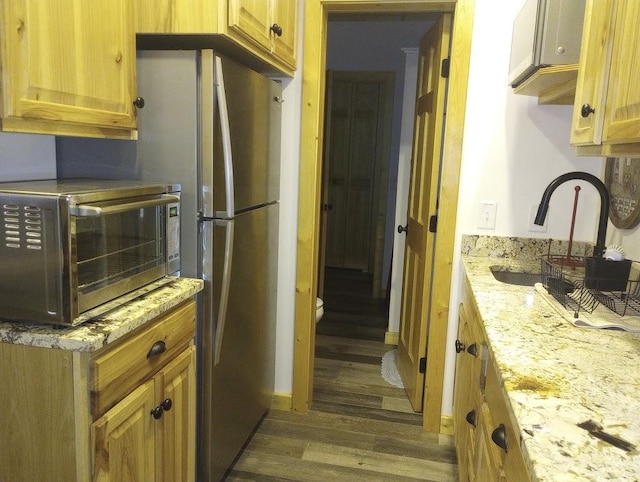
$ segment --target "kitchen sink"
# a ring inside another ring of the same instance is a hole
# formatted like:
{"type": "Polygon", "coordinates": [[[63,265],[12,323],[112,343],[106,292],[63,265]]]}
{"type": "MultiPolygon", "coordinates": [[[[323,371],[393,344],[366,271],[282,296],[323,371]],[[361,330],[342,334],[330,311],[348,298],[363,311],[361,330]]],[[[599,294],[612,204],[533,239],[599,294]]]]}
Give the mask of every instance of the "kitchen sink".
{"type": "Polygon", "coordinates": [[[521,286],[532,286],[541,281],[541,275],[538,273],[518,272],[503,270],[499,268],[492,268],[491,271],[495,279],[503,283],[521,286]]]}

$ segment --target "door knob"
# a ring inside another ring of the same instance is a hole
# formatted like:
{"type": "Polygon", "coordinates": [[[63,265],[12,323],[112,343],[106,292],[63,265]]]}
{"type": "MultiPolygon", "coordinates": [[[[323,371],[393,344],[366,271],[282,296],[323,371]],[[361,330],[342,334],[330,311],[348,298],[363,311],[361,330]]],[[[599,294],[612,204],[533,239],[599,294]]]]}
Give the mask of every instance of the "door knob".
{"type": "Polygon", "coordinates": [[[145,106],[145,102],[143,98],[142,97],[138,97],[133,101],[133,105],[136,107],[141,109],[142,108],[145,106]]]}
{"type": "Polygon", "coordinates": [[[465,350],[465,345],[461,340],[457,339],[455,342],[455,347],[456,353],[460,353],[465,350]]]}
{"type": "Polygon", "coordinates": [[[467,349],[467,352],[472,355],[472,356],[477,357],[477,347],[476,343],[472,343],[474,344],[469,345],[467,349]]]}
{"type": "Polygon", "coordinates": [[[404,231],[404,233],[408,233],[408,225],[404,226],[398,225],[397,229],[398,233],[402,234],[404,231]]]}
{"type": "Polygon", "coordinates": [[[280,26],[276,23],[274,23],[270,28],[270,29],[273,33],[279,37],[282,36],[283,31],[281,26],[280,26]]]}
{"type": "Polygon", "coordinates": [[[590,106],[590,104],[586,103],[582,105],[581,110],[581,115],[583,118],[587,118],[590,114],[595,112],[595,109],[590,106]]]}
{"type": "Polygon", "coordinates": [[[476,411],[474,410],[472,410],[468,412],[465,418],[465,419],[468,423],[474,427],[476,427],[476,411]]]}
{"type": "Polygon", "coordinates": [[[505,424],[501,424],[492,432],[491,437],[492,441],[499,447],[503,449],[506,453],[507,451],[506,429],[504,425],[505,424]]]}

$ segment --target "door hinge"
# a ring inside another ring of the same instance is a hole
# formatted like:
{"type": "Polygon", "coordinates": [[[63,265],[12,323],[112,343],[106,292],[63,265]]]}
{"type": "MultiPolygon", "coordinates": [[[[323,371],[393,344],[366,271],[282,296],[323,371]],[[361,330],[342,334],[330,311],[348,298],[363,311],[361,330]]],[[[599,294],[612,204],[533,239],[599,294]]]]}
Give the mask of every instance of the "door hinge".
{"type": "Polygon", "coordinates": [[[427,358],[424,357],[420,358],[419,367],[419,372],[423,374],[426,373],[426,359],[427,358]]]}
{"type": "Polygon", "coordinates": [[[450,58],[444,58],[446,59],[442,59],[441,66],[441,76],[444,78],[449,78],[450,64],[450,58]]]}
{"type": "Polygon", "coordinates": [[[332,211],[333,209],[333,204],[329,203],[324,203],[323,205],[322,203],[321,210],[324,212],[332,211]]]}
{"type": "Polygon", "coordinates": [[[429,219],[429,232],[436,233],[437,225],[437,215],[431,215],[429,219]]]}

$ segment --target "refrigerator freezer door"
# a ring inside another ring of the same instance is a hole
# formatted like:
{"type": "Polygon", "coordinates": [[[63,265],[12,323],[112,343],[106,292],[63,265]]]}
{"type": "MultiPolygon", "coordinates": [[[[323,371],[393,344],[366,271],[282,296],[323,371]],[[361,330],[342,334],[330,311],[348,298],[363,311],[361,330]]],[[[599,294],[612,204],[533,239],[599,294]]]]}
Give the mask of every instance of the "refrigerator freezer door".
{"type": "Polygon", "coordinates": [[[217,57],[214,63],[218,95],[224,93],[224,99],[218,98],[217,104],[223,124],[225,113],[228,118],[228,131],[232,168],[226,167],[222,159],[226,159],[229,155],[223,148],[225,144],[226,128],[218,128],[213,133],[214,139],[220,139],[214,145],[213,184],[214,217],[231,217],[229,213],[238,213],[254,207],[270,203],[279,199],[279,159],[274,159],[273,146],[273,135],[279,135],[280,98],[272,93],[280,90],[278,84],[228,59],[217,57]],[[233,172],[233,193],[228,193],[229,172],[233,172]],[[233,206],[229,205],[229,195],[233,195],[233,206]]]}
{"type": "MultiPolygon", "coordinates": [[[[212,287],[210,314],[204,313],[201,329],[203,348],[200,361],[201,381],[201,428],[214,436],[200,438],[200,480],[220,480],[228,469],[270,405],[273,392],[276,304],[278,203],[240,214],[234,219],[233,258],[224,331],[219,353],[214,355],[212,348],[219,342],[215,338],[219,321],[220,293],[224,270],[224,257],[217,255],[208,261],[203,269],[212,273],[205,276],[205,283],[212,287]],[[215,364],[215,355],[219,355],[219,364],[215,364]]],[[[204,223],[205,243],[213,242],[212,252],[225,253],[229,233],[224,222],[204,223]]]]}

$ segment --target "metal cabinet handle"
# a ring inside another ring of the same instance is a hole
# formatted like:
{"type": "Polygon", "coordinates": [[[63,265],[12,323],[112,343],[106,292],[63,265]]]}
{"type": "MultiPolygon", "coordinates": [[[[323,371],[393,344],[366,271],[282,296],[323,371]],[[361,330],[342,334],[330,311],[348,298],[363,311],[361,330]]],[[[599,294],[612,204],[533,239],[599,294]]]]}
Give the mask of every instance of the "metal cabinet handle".
{"type": "Polygon", "coordinates": [[[501,424],[492,432],[491,437],[492,441],[499,447],[503,449],[506,453],[507,451],[506,430],[504,424],[501,424]]]}
{"type": "Polygon", "coordinates": [[[172,400],[169,398],[168,398],[163,401],[162,401],[160,405],[164,411],[168,411],[171,410],[172,406],[172,400]]]}
{"type": "Polygon", "coordinates": [[[138,97],[133,101],[133,105],[138,108],[140,109],[144,108],[145,104],[144,98],[140,97],[138,97]]]}
{"type": "Polygon", "coordinates": [[[274,23],[270,28],[270,29],[276,36],[281,37],[283,32],[282,27],[280,26],[276,23],[274,23]]]}
{"type": "Polygon", "coordinates": [[[474,410],[472,410],[468,412],[465,418],[465,419],[468,423],[474,427],[476,427],[476,411],[474,410]]]}
{"type": "Polygon", "coordinates": [[[121,202],[115,203],[109,202],[89,204],[82,204],[73,206],[69,206],[69,213],[74,216],[83,217],[96,217],[103,216],[141,209],[175,203],[180,201],[179,196],[164,194],[166,195],[155,196],[148,198],[140,198],[127,202],[121,202]]]}
{"type": "Polygon", "coordinates": [[[586,103],[582,105],[581,110],[581,115],[583,118],[587,118],[590,114],[595,112],[595,109],[590,106],[590,104],[586,103]]]}
{"type": "Polygon", "coordinates": [[[406,233],[408,233],[408,225],[404,226],[398,225],[397,230],[399,234],[406,233]]]}
{"type": "Polygon", "coordinates": [[[455,342],[455,347],[456,353],[460,353],[465,350],[465,346],[463,342],[458,339],[455,342]]]}
{"type": "Polygon", "coordinates": [[[161,341],[156,341],[152,346],[147,355],[147,358],[152,358],[161,354],[165,352],[166,350],[166,345],[164,341],[160,340],[161,341]]]}

